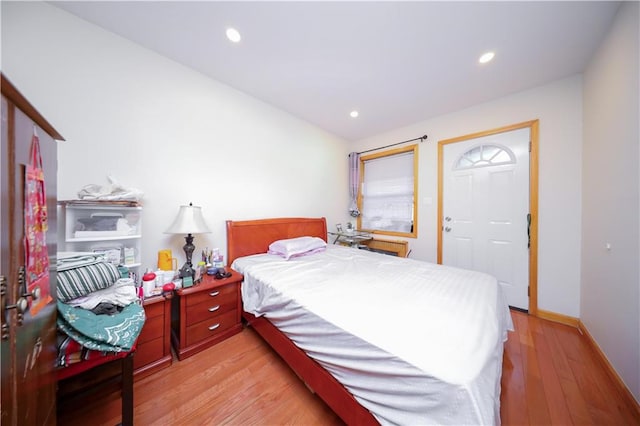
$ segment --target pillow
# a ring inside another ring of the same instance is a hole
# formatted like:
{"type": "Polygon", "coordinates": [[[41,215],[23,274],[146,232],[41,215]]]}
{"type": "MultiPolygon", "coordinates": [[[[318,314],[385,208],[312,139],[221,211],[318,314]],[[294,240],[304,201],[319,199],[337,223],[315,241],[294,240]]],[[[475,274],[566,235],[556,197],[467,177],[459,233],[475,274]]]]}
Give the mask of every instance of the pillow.
{"type": "Polygon", "coordinates": [[[287,260],[290,258],[315,253],[324,250],[327,245],[325,241],[318,237],[303,236],[303,237],[279,240],[274,242],[269,245],[268,253],[278,255],[283,257],[287,260]]]}
{"type": "Polygon", "coordinates": [[[106,288],[112,285],[121,277],[121,273],[117,266],[106,262],[102,262],[94,264],[70,269],[58,272],[57,277],[57,297],[62,302],[86,295],[94,291],[106,288]]]}

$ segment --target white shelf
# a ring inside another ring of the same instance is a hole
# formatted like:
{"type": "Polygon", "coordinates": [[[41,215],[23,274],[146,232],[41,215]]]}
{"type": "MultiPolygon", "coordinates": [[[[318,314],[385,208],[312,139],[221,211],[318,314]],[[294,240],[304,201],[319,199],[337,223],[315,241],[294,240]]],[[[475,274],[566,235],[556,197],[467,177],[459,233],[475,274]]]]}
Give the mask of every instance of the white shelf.
{"type": "Polygon", "coordinates": [[[142,207],[134,203],[110,202],[89,202],[74,200],[59,202],[59,251],[108,252],[112,262],[118,262],[118,251],[120,260],[119,264],[127,267],[140,279],[141,251],[142,207]],[[125,249],[133,249],[133,256],[128,259],[134,263],[125,264],[125,249]],[[76,238],[77,232],[85,235],[76,238]]]}
{"type": "Polygon", "coordinates": [[[125,236],[110,236],[101,238],[95,237],[71,238],[66,239],[65,241],[70,243],[91,242],[110,241],[114,241],[134,239],[140,239],[143,237],[140,235],[127,235],[125,236]]]}

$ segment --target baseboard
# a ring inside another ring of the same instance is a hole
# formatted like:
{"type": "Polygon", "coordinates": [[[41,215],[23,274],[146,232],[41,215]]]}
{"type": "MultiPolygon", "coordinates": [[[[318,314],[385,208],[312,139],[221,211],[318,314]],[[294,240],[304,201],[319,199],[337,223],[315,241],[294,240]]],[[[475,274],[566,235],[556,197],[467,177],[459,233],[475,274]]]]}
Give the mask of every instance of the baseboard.
{"type": "Polygon", "coordinates": [[[540,309],[538,309],[537,313],[537,317],[559,323],[571,326],[577,328],[580,322],[581,321],[577,318],[549,311],[545,311],[540,309]]]}
{"type": "Polygon", "coordinates": [[[624,399],[627,406],[631,409],[640,425],[640,405],[622,379],[611,364],[608,359],[586,327],[579,319],[578,321],[578,328],[584,335],[596,354],[607,373],[614,382],[616,387],[618,388],[624,399]]]}

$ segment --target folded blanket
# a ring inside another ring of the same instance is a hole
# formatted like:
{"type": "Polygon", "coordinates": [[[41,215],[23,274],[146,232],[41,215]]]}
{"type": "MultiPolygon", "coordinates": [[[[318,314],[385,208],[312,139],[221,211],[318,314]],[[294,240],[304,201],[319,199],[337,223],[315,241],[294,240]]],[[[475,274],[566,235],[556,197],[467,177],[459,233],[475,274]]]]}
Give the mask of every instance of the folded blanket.
{"type": "Polygon", "coordinates": [[[99,304],[105,302],[118,306],[126,306],[138,300],[137,289],[133,280],[129,278],[120,278],[113,285],[106,288],[89,293],[83,296],[66,301],[68,305],[90,310],[95,308],[99,304]]]}
{"type": "Polygon", "coordinates": [[[58,310],[57,325],[60,330],[84,347],[94,350],[113,352],[127,352],[131,350],[145,323],[145,310],[139,303],[132,303],[125,307],[120,313],[113,315],[97,315],[88,310],[71,306],[59,301],[57,302],[58,310]]]}
{"type": "Polygon", "coordinates": [[[70,269],[94,264],[105,261],[104,253],[80,252],[57,252],[57,270],[62,271],[70,269]]]}

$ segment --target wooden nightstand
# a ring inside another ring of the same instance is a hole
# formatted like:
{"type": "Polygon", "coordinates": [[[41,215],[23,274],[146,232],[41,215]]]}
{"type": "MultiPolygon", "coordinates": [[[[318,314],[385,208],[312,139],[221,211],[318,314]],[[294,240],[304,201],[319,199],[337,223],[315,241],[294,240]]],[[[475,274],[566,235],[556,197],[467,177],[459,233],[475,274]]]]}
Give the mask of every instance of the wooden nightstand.
{"type": "Polygon", "coordinates": [[[171,342],[170,338],[171,330],[171,309],[172,295],[170,294],[165,297],[161,296],[157,296],[145,299],[144,305],[146,320],[138,340],[134,358],[134,375],[136,379],[145,377],[161,369],[168,367],[172,364],[171,342]]]}
{"type": "Polygon", "coordinates": [[[211,346],[241,331],[241,303],[240,286],[243,276],[229,268],[226,269],[233,274],[229,278],[218,280],[206,274],[200,283],[192,287],[177,290],[172,305],[172,343],[180,361],[211,346]]]}

